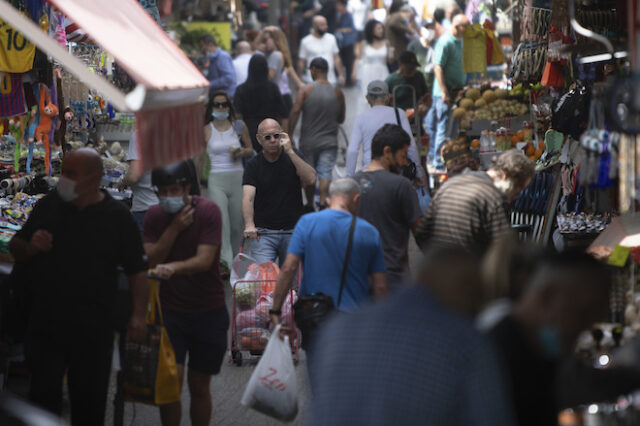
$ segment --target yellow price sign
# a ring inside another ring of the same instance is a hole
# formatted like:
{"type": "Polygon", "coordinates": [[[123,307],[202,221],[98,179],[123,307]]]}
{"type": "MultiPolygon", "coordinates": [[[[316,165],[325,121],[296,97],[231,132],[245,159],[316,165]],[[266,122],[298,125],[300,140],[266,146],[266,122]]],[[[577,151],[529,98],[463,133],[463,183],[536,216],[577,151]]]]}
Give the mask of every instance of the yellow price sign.
{"type": "Polygon", "coordinates": [[[629,257],[631,250],[631,248],[618,245],[614,249],[612,253],[607,260],[607,264],[612,266],[623,267],[625,266],[629,257]]]}

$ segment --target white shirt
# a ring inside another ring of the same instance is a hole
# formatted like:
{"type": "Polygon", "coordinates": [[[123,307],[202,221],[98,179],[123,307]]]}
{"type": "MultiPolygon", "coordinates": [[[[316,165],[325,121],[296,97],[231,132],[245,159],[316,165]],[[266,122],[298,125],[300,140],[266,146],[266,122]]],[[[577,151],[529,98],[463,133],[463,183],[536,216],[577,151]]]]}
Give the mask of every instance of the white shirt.
{"type": "Polygon", "coordinates": [[[302,78],[304,82],[311,82],[312,80],[309,69],[310,62],[317,57],[323,57],[327,62],[329,67],[328,72],[328,81],[332,84],[336,83],[334,56],[339,50],[335,36],[329,33],[325,33],[321,39],[312,34],[307,35],[302,39],[299,52],[299,58],[306,60],[305,72],[302,78]]]}
{"type": "MultiPolygon", "coordinates": [[[[354,123],[347,151],[346,163],[348,176],[353,176],[356,172],[356,166],[359,149],[363,147],[362,165],[361,169],[367,168],[371,160],[371,145],[373,137],[378,130],[386,124],[397,124],[397,118],[393,107],[376,105],[358,116],[354,123]]],[[[409,135],[410,139],[410,144],[408,152],[408,157],[417,165],[417,176],[422,178],[423,174],[415,142],[408,119],[404,110],[398,108],[401,126],[409,135]]]]}
{"type": "MultiPolygon", "coordinates": [[[[155,192],[152,188],[151,173],[150,170],[141,175],[141,176],[137,183],[131,185],[131,189],[133,194],[132,206],[131,210],[134,212],[146,212],[150,207],[159,203],[159,201],[155,192]]],[[[126,161],[139,160],[137,145],[137,132],[133,132],[129,140],[129,147],[126,161]]]]}
{"type": "Polygon", "coordinates": [[[231,148],[237,148],[241,147],[241,143],[237,133],[233,125],[228,129],[222,132],[216,129],[212,122],[210,123],[211,135],[207,143],[207,151],[210,161],[210,173],[220,173],[239,172],[243,171],[243,166],[240,158],[232,162],[231,155],[231,148]]]}
{"type": "Polygon", "coordinates": [[[356,31],[363,31],[366,23],[369,6],[370,2],[363,0],[348,0],[348,5],[347,7],[350,13],[351,12],[353,16],[354,24],[356,31]]]}
{"type": "Polygon", "coordinates": [[[249,53],[239,54],[233,61],[233,64],[235,69],[237,85],[243,84],[247,80],[248,74],[248,68],[250,59],[253,55],[249,53]]]}

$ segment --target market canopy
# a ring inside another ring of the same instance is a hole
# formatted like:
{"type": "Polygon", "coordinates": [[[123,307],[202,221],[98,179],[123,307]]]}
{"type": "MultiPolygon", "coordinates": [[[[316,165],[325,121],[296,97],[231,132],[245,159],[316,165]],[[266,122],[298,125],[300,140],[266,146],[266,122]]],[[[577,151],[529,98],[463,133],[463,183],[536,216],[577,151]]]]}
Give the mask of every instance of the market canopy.
{"type": "Polygon", "coordinates": [[[93,40],[114,57],[117,62],[138,84],[132,92],[125,94],[100,75],[96,74],[45,33],[31,20],[5,1],[0,1],[0,17],[17,29],[42,50],[54,58],[86,85],[102,93],[117,110],[135,112],[137,125],[140,156],[145,170],[199,154],[204,148],[203,140],[204,100],[208,92],[209,82],[143,8],[134,0],[87,1],[83,0],[50,0],[48,1],[83,29],[93,40]]]}

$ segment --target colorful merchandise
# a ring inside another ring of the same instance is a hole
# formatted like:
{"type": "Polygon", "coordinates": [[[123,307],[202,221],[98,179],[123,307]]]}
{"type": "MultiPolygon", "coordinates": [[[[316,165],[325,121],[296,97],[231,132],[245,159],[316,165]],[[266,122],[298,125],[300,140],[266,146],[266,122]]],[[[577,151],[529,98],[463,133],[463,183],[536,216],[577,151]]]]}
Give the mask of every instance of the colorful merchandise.
{"type": "Polygon", "coordinates": [[[26,106],[22,80],[22,74],[17,74],[2,72],[0,75],[0,117],[12,117],[18,115],[24,114],[27,110],[26,106]]]}

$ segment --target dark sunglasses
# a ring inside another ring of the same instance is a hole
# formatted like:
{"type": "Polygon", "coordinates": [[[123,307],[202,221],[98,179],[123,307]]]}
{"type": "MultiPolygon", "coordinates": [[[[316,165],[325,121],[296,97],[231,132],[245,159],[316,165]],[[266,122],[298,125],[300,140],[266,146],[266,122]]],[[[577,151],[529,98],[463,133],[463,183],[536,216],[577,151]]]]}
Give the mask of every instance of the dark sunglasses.
{"type": "Polygon", "coordinates": [[[281,133],[274,133],[272,134],[261,134],[261,136],[264,140],[269,141],[273,138],[274,139],[279,139],[283,136],[282,135],[281,133]]]}
{"type": "Polygon", "coordinates": [[[221,102],[223,103],[217,102],[213,102],[212,104],[214,108],[228,108],[230,107],[230,103],[228,102],[221,102]]]}

